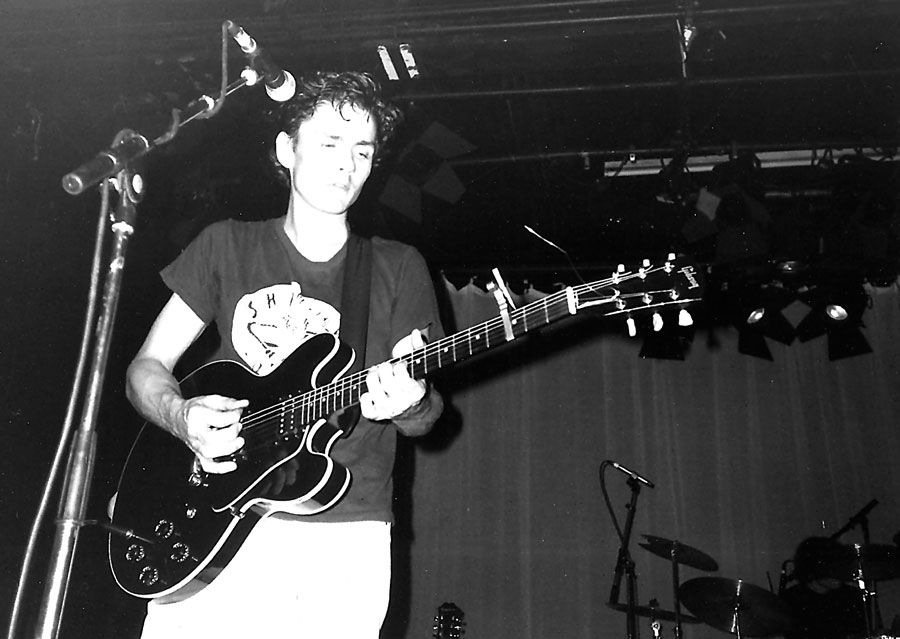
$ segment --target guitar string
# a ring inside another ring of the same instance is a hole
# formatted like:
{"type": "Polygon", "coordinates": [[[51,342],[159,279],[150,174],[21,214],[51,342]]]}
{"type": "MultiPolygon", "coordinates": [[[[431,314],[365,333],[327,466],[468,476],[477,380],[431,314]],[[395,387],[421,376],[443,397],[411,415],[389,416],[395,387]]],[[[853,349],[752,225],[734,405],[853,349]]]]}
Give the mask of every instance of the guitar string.
{"type": "MultiPolygon", "coordinates": [[[[260,411],[249,415],[244,421],[245,427],[276,412],[281,415],[284,409],[294,402],[313,406],[325,398],[350,391],[362,382],[369,372],[363,371],[337,380],[325,386],[310,390],[300,395],[289,398],[260,411]]],[[[455,334],[432,344],[427,344],[418,351],[395,358],[386,362],[393,364],[406,360],[409,365],[423,356],[427,358],[449,349],[455,350],[460,343],[471,344],[473,336],[485,334],[489,340],[491,331],[502,326],[502,317],[492,319],[484,323],[455,334]]],[[[517,314],[527,323],[529,315],[534,316],[535,312],[545,315],[546,311],[537,307],[548,307],[559,301],[558,297],[566,295],[561,291],[520,309],[517,314]]]]}
{"type": "MultiPolygon", "coordinates": [[[[250,430],[245,433],[245,440],[249,436],[252,441],[245,445],[245,450],[251,450],[271,445],[273,435],[277,433],[284,414],[295,414],[299,404],[301,415],[301,425],[303,429],[315,419],[333,412],[327,401],[328,397],[351,392],[360,382],[365,373],[359,373],[320,388],[286,400],[272,408],[255,413],[249,421],[250,430]],[[320,410],[313,411],[314,406],[320,410]]],[[[472,336],[484,334],[489,341],[492,333],[499,334],[499,322],[495,319],[479,326],[455,335],[450,338],[454,348],[461,343],[471,343],[472,336]]],[[[390,361],[399,362],[406,360],[409,365],[421,355],[427,358],[432,357],[440,351],[448,350],[447,342],[443,340],[432,345],[427,345],[417,353],[413,353],[390,361]]],[[[286,437],[300,433],[298,429],[291,428],[282,435],[286,437]]],[[[523,319],[536,308],[532,308],[521,314],[523,319]]],[[[624,297],[636,297],[644,294],[628,294],[624,297]]]]}
{"type": "MultiPolygon", "coordinates": [[[[247,416],[242,422],[242,434],[245,438],[245,450],[251,450],[270,445],[272,436],[277,433],[284,415],[299,411],[302,416],[300,420],[302,430],[316,418],[328,413],[327,398],[338,395],[342,396],[348,392],[352,395],[354,388],[360,387],[369,371],[361,371],[321,387],[287,399],[247,416]]],[[[497,329],[502,329],[502,318],[495,318],[432,344],[427,344],[417,351],[387,361],[392,364],[406,361],[409,366],[421,358],[428,360],[439,356],[439,352],[452,348],[454,353],[460,344],[468,344],[470,348],[474,337],[484,335],[489,342],[492,333],[498,333],[497,329]]],[[[527,324],[529,316],[546,313],[539,307],[548,307],[558,302],[565,294],[564,290],[561,295],[553,294],[521,309],[518,314],[527,324]]],[[[298,434],[300,430],[295,433],[285,433],[285,435],[298,434]]]]}
{"type": "MultiPolygon", "coordinates": [[[[252,450],[271,445],[273,435],[279,432],[279,426],[284,415],[297,413],[298,407],[301,414],[301,429],[291,428],[282,436],[295,436],[316,419],[333,412],[328,405],[328,397],[342,396],[349,391],[351,398],[355,387],[360,386],[368,371],[363,371],[286,400],[250,415],[245,422],[245,429],[249,424],[249,430],[245,432],[245,440],[249,437],[252,441],[245,443],[245,450],[252,450]]],[[[453,348],[454,354],[459,343],[471,344],[473,335],[484,335],[489,342],[491,334],[498,332],[503,320],[501,316],[432,344],[427,345],[418,351],[390,360],[389,363],[405,362],[410,366],[422,356],[427,359],[436,355],[440,362],[440,352],[453,348]]],[[[567,291],[563,290],[545,297],[518,310],[516,320],[523,319],[527,327],[528,317],[537,314],[547,315],[549,308],[567,296],[567,291]]],[[[611,280],[607,283],[600,282],[572,287],[580,293],[589,289],[595,290],[608,288],[610,283],[617,283],[640,275],[622,274],[617,282],[611,280]]],[[[623,294],[617,292],[608,299],[600,302],[605,303],[642,296],[649,292],[623,294]]],[[[649,291],[654,294],[664,291],[649,291]]]]}
{"type": "MultiPolygon", "coordinates": [[[[295,436],[314,420],[330,413],[328,400],[332,397],[342,397],[347,393],[352,400],[354,389],[361,388],[368,370],[345,377],[326,385],[286,399],[247,416],[242,422],[242,433],[245,438],[245,450],[251,450],[270,445],[272,435],[277,433],[285,415],[300,412],[301,429],[290,428],[283,436],[295,436]]],[[[455,359],[456,347],[460,344],[468,344],[471,353],[472,337],[484,335],[487,343],[491,341],[491,335],[503,327],[503,317],[499,316],[432,344],[427,344],[417,351],[389,360],[390,364],[405,362],[409,366],[424,357],[426,371],[428,358],[436,358],[440,363],[440,353],[452,350],[455,359]]],[[[528,320],[536,315],[547,315],[549,308],[566,299],[568,292],[565,288],[514,311],[509,315],[516,315],[516,323],[521,319],[525,324],[527,332],[528,320]]],[[[589,290],[598,291],[640,276],[640,273],[625,273],[605,281],[571,287],[578,294],[589,290]]],[[[599,303],[609,303],[621,299],[625,300],[650,294],[656,294],[662,291],[649,291],[623,294],[617,290],[610,298],[599,303]]],[[[658,267],[644,271],[644,277],[666,267],[658,267]]],[[[663,292],[672,290],[663,288],[663,292]]]]}

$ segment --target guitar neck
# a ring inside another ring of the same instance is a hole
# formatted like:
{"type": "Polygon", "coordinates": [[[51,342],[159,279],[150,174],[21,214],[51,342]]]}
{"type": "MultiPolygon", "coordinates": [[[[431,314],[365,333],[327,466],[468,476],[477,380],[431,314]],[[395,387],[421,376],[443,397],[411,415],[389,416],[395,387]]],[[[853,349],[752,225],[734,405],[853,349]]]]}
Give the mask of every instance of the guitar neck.
{"type": "MultiPolygon", "coordinates": [[[[509,327],[502,315],[431,343],[406,355],[392,359],[389,363],[404,363],[413,379],[424,379],[439,370],[506,343],[568,315],[575,314],[574,295],[570,287],[508,312],[509,327]]],[[[371,368],[340,379],[326,386],[310,391],[310,399],[327,414],[356,404],[366,390],[365,377],[371,368]]]]}
{"type": "Polygon", "coordinates": [[[558,319],[576,313],[569,288],[517,309],[510,310],[508,328],[503,317],[499,316],[437,341],[396,360],[405,362],[412,377],[422,379],[443,368],[523,336],[529,332],[545,326],[558,319]]]}
{"type": "MultiPolygon", "coordinates": [[[[501,309],[501,315],[417,349],[406,355],[389,360],[389,364],[404,363],[412,378],[423,379],[439,370],[500,345],[507,343],[566,316],[575,315],[579,310],[590,307],[608,307],[600,313],[608,316],[653,311],[663,306],[678,305],[683,307],[700,299],[703,290],[701,274],[690,265],[683,265],[672,256],[663,265],[650,266],[648,261],[639,269],[626,272],[622,266],[611,278],[565,288],[521,307],[507,310],[502,297],[498,296],[501,309]]],[[[301,399],[305,415],[321,417],[356,404],[367,389],[365,380],[370,368],[308,392],[301,399]]]]}

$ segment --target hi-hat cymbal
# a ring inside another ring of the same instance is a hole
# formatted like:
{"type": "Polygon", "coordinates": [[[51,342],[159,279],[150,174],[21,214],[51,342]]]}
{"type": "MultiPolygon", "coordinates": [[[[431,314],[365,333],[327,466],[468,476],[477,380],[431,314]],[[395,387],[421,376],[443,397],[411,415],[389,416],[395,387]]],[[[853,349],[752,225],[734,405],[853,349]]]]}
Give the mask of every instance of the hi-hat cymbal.
{"type": "Polygon", "coordinates": [[[683,544],[676,540],[671,540],[651,535],[643,535],[647,541],[638,544],[643,548],[661,557],[668,559],[674,559],[677,563],[706,571],[718,571],[718,563],[711,557],[698,549],[683,544]]]}
{"type": "MultiPolygon", "coordinates": [[[[635,613],[637,616],[650,618],[662,621],[674,622],[676,618],[674,611],[662,610],[654,607],[644,606],[635,606],[635,613]]],[[[680,617],[682,623],[699,623],[701,620],[683,612],[680,617]]],[[[608,603],[607,605],[612,609],[624,612],[628,612],[628,607],[627,603],[616,604],[608,603]]]]}
{"type": "Polygon", "coordinates": [[[737,619],[741,636],[754,637],[766,637],[783,633],[791,629],[793,622],[789,609],[776,595],[762,588],[737,580],[715,577],[700,577],[684,582],[679,588],[678,595],[681,603],[704,623],[728,633],[737,634],[738,628],[735,624],[735,611],[737,610],[737,619]]]}
{"type": "MultiPolygon", "coordinates": [[[[895,546],[879,544],[869,544],[860,548],[860,556],[865,580],[880,581],[888,580],[900,577],[900,550],[895,546]]],[[[844,581],[851,581],[855,579],[860,562],[857,557],[855,548],[850,547],[838,558],[828,558],[822,560],[822,572],[828,576],[844,581]]]]}

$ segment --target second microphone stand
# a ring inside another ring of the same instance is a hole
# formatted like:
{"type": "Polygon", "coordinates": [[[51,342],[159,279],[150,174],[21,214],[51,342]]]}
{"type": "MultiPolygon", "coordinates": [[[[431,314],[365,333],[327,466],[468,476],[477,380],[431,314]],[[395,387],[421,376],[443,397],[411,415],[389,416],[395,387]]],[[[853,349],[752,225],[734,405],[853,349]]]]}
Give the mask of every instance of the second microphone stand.
{"type": "Polygon", "coordinates": [[[625,525],[621,537],[621,545],[619,549],[613,584],[611,589],[609,602],[611,606],[617,606],[622,578],[625,577],[627,602],[626,613],[626,639],[638,639],[637,626],[636,601],[637,597],[635,566],[629,550],[630,541],[637,502],[641,487],[638,480],[632,477],[627,480],[631,493],[625,525]]]}

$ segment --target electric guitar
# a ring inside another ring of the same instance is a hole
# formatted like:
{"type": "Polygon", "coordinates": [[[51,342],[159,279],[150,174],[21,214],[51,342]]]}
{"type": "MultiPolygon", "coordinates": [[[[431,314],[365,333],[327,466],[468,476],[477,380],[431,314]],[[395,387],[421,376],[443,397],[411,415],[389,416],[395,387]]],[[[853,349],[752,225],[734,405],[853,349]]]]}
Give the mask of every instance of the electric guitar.
{"type": "MultiPolygon", "coordinates": [[[[327,416],[357,403],[365,387],[366,370],[343,377],[355,357],[353,350],[328,333],[308,339],[277,368],[266,376],[257,376],[239,362],[219,361],[203,365],[180,383],[185,398],[213,393],[250,400],[241,420],[245,446],[233,456],[238,469],[226,474],[206,474],[186,444],[154,425],[145,423],[132,447],[120,478],[110,529],[108,549],[112,575],[123,590],[138,597],[177,599],[215,579],[259,520],[277,511],[309,516],[335,505],[350,487],[350,471],[332,460],[328,453],[343,431],[326,420],[327,416]]],[[[411,376],[419,380],[442,368],[521,337],[552,322],[588,308],[596,308],[604,315],[627,315],[671,305],[686,306],[702,298],[702,278],[693,266],[670,257],[665,263],[627,271],[622,267],[608,279],[570,287],[518,308],[512,308],[498,295],[501,315],[390,361],[406,363],[411,376]]]]}
{"type": "Polygon", "coordinates": [[[432,639],[460,639],[465,633],[464,613],[455,603],[449,602],[444,602],[438,609],[438,611],[434,618],[433,632],[432,639]]]}

